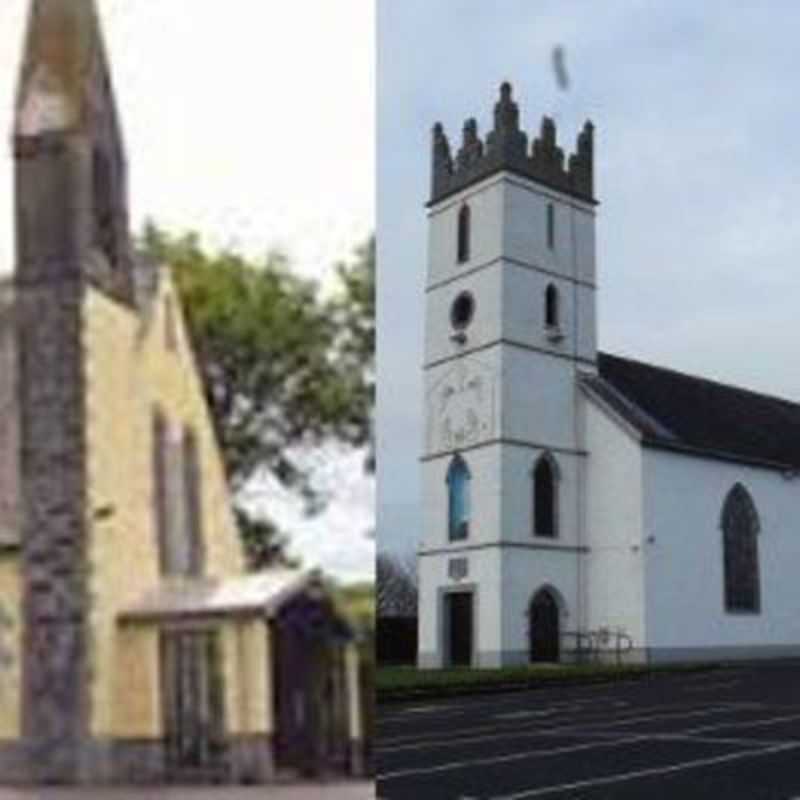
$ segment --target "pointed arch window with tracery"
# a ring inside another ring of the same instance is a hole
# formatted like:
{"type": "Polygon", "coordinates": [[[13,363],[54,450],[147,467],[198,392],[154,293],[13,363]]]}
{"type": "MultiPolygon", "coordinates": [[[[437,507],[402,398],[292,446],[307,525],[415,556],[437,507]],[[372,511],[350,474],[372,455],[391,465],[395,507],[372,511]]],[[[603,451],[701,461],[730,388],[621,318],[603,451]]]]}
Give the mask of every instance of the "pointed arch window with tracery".
{"type": "Polygon", "coordinates": [[[760,612],[760,588],[758,546],[758,537],[760,526],[757,510],[750,494],[741,484],[737,483],[729,492],[723,505],[721,521],[723,540],[724,592],[726,611],[756,613],[760,612]]]}

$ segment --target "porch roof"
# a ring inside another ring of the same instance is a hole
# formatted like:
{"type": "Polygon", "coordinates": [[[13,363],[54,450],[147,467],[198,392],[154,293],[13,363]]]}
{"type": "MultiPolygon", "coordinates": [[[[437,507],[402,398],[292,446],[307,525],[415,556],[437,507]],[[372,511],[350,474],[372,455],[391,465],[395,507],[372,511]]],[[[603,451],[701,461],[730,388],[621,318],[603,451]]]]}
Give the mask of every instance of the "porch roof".
{"type": "Polygon", "coordinates": [[[247,575],[227,579],[204,578],[177,578],[166,579],[159,585],[146,593],[131,606],[121,611],[119,617],[121,621],[153,621],[192,617],[223,616],[236,616],[250,614],[274,615],[284,603],[303,590],[315,587],[322,588],[319,574],[315,571],[305,571],[282,568],[275,568],[247,575]]]}

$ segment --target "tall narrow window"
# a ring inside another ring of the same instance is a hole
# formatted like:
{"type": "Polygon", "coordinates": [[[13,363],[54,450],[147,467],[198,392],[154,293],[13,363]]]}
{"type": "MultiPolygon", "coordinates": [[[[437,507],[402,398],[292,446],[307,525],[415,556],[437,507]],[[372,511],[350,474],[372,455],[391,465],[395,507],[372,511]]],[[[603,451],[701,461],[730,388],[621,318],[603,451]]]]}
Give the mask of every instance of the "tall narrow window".
{"type": "Polygon", "coordinates": [[[557,467],[550,454],[544,454],[538,461],[534,469],[533,478],[534,533],[536,536],[555,537],[557,530],[557,467]]]}
{"type": "Polygon", "coordinates": [[[167,478],[167,428],[166,421],[160,411],[155,410],[152,419],[152,467],[154,518],[161,572],[165,574],[169,571],[170,563],[168,541],[169,537],[170,521],[167,478]]]}
{"type": "Polygon", "coordinates": [[[466,262],[470,257],[470,210],[469,206],[465,204],[461,208],[458,215],[457,250],[457,259],[459,263],[466,262]]]}
{"type": "Polygon", "coordinates": [[[725,607],[727,611],[756,613],[760,612],[760,588],[758,554],[758,536],[760,525],[756,508],[750,495],[742,485],[737,483],[729,492],[723,505],[721,523],[723,534],[723,554],[725,607]]]}
{"type": "Polygon", "coordinates": [[[470,475],[466,462],[457,454],[451,462],[447,474],[448,496],[448,537],[450,541],[466,539],[469,533],[470,503],[470,475]]]}
{"type": "Polygon", "coordinates": [[[549,284],[546,289],[545,296],[545,323],[548,328],[557,328],[559,325],[559,301],[558,292],[556,288],[553,284],[549,284]]]}
{"type": "Polygon", "coordinates": [[[205,559],[201,497],[201,474],[196,434],[188,427],[184,431],[183,444],[183,478],[184,500],[186,510],[185,519],[188,544],[188,573],[193,576],[202,576],[205,568],[205,559]]]}
{"type": "Polygon", "coordinates": [[[551,250],[555,248],[555,211],[553,203],[548,203],[547,208],[547,246],[551,250]]]}

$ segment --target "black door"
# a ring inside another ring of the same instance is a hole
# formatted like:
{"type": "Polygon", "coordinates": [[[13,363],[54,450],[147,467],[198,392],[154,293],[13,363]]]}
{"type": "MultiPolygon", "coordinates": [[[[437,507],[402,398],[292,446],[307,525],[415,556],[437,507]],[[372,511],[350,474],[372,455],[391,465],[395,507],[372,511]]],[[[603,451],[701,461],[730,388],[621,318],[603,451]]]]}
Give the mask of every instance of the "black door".
{"type": "Polygon", "coordinates": [[[449,636],[449,665],[454,666],[470,666],[472,662],[473,614],[472,594],[467,592],[446,594],[446,605],[449,636]]]}
{"type": "Polygon", "coordinates": [[[182,631],[166,633],[162,636],[162,663],[166,756],[168,777],[174,781],[211,782],[222,779],[224,770],[223,707],[219,652],[216,633],[206,631],[182,631]]]}
{"type": "Polygon", "coordinates": [[[272,623],[273,695],[276,724],[274,748],[276,766],[281,770],[311,774],[346,768],[348,752],[348,709],[342,649],[344,632],[339,629],[334,609],[329,600],[302,595],[286,603],[272,623]]]}
{"type": "Polygon", "coordinates": [[[530,624],[530,661],[535,662],[556,662],[559,658],[559,611],[557,603],[552,594],[546,590],[541,590],[536,594],[531,603],[529,616],[530,624]]]}

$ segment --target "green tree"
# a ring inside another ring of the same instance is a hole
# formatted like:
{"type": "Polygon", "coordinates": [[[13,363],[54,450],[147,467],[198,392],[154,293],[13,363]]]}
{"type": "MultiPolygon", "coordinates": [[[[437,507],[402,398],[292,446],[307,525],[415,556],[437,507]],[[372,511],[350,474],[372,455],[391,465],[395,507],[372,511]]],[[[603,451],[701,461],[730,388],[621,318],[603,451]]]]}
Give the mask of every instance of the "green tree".
{"type": "MultiPolygon", "coordinates": [[[[359,448],[369,444],[374,388],[374,266],[374,240],[357,249],[352,263],[337,264],[335,289],[329,298],[322,297],[317,283],[292,272],[286,256],[273,251],[259,264],[229,249],[214,254],[203,248],[197,233],[172,236],[148,222],[138,244],[145,254],[173,270],[229,481],[235,497],[252,481],[271,477],[304,501],[307,514],[319,513],[326,500],[315,487],[313,471],[303,455],[327,443],[338,442],[359,448]]],[[[237,516],[252,566],[260,566],[284,557],[286,540],[272,519],[254,518],[237,502],[237,516]]]]}
{"type": "Polygon", "coordinates": [[[336,268],[340,283],[340,293],[330,304],[333,317],[340,332],[338,343],[338,358],[342,369],[353,374],[359,373],[363,378],[353,390],[358,397],[354,407],[361,414],[352,420],[358,432],[356,436],[358,443],[369,445],[369,452],[365,466],[368,472],[373,472],[375,467],[372,411],[375,403],[375,346],[376,342],[375,321],[375,240],[374,235],[355,250],[353,262],[339,263],[336,268]]]}

